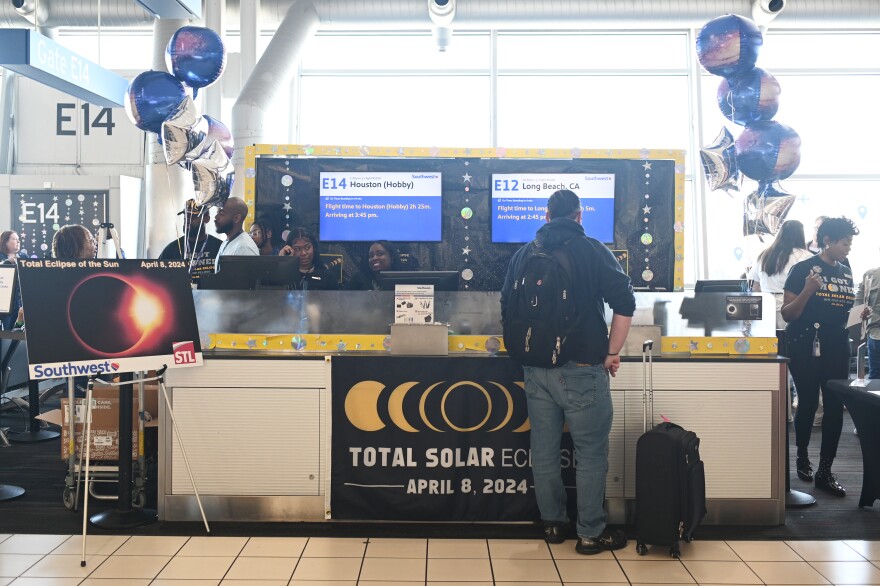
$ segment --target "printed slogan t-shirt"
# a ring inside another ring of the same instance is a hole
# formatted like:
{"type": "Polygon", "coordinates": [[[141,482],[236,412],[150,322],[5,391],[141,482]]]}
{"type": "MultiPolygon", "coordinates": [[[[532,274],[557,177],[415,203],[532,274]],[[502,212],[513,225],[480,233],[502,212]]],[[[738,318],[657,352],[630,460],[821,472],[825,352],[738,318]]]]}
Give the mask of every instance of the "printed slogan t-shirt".
{"type": "Polygon", "coordinates": [[[839,262],[834,266],[825,263],[818,255],[795,264],[792,268],[784,285],[785,290],[797,294],[803,291],[806,280],[811,270],[821,278],[822,286],[809,299],[800,317],[789,324],[789,328],[814,327],[815,322],[826,328],[844,330],[848,313],[853,306],[855,296],[853,275],[850,268],[839,262]]]}

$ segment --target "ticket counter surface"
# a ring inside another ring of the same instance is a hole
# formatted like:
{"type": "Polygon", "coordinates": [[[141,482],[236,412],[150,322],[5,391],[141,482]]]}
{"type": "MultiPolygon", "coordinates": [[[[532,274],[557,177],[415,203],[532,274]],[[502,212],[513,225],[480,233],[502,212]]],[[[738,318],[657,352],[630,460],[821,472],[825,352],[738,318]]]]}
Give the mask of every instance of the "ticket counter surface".
{"type": "MultiPolygon", "coordinates": [[[[527,422],[520,369],[504,355],[425,357],[350,352],[313,356],[294,356],[217,350],[206,357],[204,368],[169,372],[168,384],[175,415],[209,518],[219,520],[301,520],[346,519],[427,521],[535,521],[537,517],[529,468],[527,422]]],[[[783,525],[786,359],[774,357],[661,357],[655,358],[653,408],[655,422],[664,417],[698,433],[706,469],[709,524],[783,525]]],[[[611,383],[614,408],[606,492],[610,523],[632,521],[636,441],[643,430],[642,360],[628,357],[611,383]]],[[[198,515],[193,492],[169,426],[165,426],[160,443],[160,515],[167,520],[196,520],[198,515]]]]}

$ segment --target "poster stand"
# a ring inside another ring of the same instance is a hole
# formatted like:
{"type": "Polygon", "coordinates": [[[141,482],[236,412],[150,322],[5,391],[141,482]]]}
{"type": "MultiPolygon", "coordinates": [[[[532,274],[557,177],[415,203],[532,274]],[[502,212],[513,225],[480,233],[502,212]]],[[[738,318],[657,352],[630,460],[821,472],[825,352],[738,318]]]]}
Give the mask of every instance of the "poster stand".
{"type": "Polygon", "coordinates": [[[86,399],[86,428],[83,442],[85,446],[85,477],[88,483],[90,469],[90,446],[92,390],[95,382],[105,385],[118,386],[120,391],[119,426],[119,490],[115,508],[88,516],[88,498],[84,498],[83,529],[83,546],[81,566],[86,566],[86,535],[87,521],[100,528],[114,530],[141,527],[157,521],[157,510],[132,506],[132,459],[128,456],[131,452],[132,412],[133,414],[132,393],[126,390],[126,386],[157,380],[164,396],[167,411],[188,473],[207,534],[211,532],[174,415],[164,382],[164,376],[167,366],[163,366],[154,377],[134,380],[130,373],[121,375],[118,383],[107,382],[96,377],[89,377],[86,399]]]}

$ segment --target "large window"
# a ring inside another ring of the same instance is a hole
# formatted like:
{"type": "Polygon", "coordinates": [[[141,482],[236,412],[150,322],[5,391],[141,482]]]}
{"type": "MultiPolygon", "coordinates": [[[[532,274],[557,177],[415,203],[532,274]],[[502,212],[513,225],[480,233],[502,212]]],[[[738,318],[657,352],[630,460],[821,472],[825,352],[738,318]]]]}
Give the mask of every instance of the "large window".
{"type": "MultiPolygon", "coordinates": [[[[698,278],[737,277],[772,239],[742,236],[743,200],[758,184],[746,178],[740,193],[709,192],[699,161],[699,148],[712,142],[723,125],[737,136],[742,129],[722,117],[715,100],[720,78],[700,70],[695,58],[693,30],[645,31],[498,31],[456,31],[446,52],[440,52],[429,31],[323,31],[305,44],[298,78],[270,105],[265,124],[267,141],[349,145],[571,148],[641,148],[686,150],[685,284],[690,285],[698,278]]],[[[870,228],[880,210],[874,203],[880,192],[880,174],[874,166],[873,140],[880,132],[880,33],[843,31],[771,31],[765,37],[757,64],[777,77],[782,87],[781,106],[774,119],[795,129],[802,138],[800,169],[780,185],[797,198],[788,216],[811,226],[816,215],[848,215],[862,228],[851,257],[856,274],[876,264],[880,233],[870,228]]],[[[150,68],[152,37],[151,30],[103,31],[99,42],[95,29],[62,30],[58,41],[108,68],[136,70],[150,68]]],[[[231,126],[232,95],[223,98],[223,121],[231,126]]],[[[236,33],[225,38],[229,53],[239,52],[240,38],[236,33]]],[[[272,36],[264,33],[257,42],[261,54],[272,36]]]]}
{"type": "MultiPolygon", "coordinates": [[[[794,129],[801,137],[801,164],[793,176],[780,182],[782,188],[796,197],[787,218],[803,221],[809,240],[816,216],[846,216],[856,223],[862,234],[855,239],[850,259],[857,281],[866,270],[879,264],[877,251],[880,244],[880,234],[873,229],[880,207],[876,204],[880,190],[880,179],[875,160],[873,142],[880,129],[880,112],[876,105],[880,85],[880,34],[854,33],[817,33],[771,32],[766,37],[757,64],[778,78],[782,91],[779,110],[773,119],[794,129]]],[[[766,236],[762,239],[742,236],[743,198],[756,189],[758,183],[745,177],[741,192],[731,197],[720,191],[706,193],[706,232],[705,247],[708,278],[737,277],[773,239],[766,236]]],[[[724,119],[717,106],[716,95],[721,78],[705,74],[701,78],[702,106],[702,144],[709,144],[724,124],[737,137],[743,128],[724,119]]]]}

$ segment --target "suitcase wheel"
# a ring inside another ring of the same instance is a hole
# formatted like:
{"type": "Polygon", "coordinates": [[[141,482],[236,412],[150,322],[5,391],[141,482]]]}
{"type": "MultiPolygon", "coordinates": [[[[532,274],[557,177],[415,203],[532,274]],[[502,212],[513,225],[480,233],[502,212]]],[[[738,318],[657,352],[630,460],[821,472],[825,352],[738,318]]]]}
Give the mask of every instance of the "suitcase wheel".
{"type": "Polygon", "coordinates": [[[676,540],[670,547],[670,557],[677,558],[675,559],[680,559],[680,550],[678,542],[676,540]]]}
{"type": "Polygon", "coordinates": [[[646,545],[640,542],[638,542],[636,546],[636,551],[638,555],[642,556],[646,555],[648,550],[646,545]]]}

